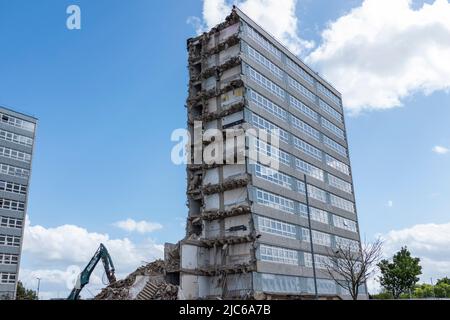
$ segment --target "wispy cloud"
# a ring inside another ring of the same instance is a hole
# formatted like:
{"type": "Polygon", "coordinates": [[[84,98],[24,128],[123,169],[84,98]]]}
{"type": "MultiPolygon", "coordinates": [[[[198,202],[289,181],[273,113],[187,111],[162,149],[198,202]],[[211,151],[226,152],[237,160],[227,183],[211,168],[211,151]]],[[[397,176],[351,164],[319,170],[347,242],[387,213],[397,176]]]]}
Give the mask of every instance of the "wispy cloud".
{"type": "Polygon", "coordinates": [[[389,200],[387,204],[389,208],[390,207],[393,207],[394,206],[394,202],[391,200],[389,200]]]}
{"type": "Polygon", "coordinates": [[[450,149],[447,148],[442,146],[436,145],[438,146],[433,147],[432,151],[435,153],[443,155],[449,153],[450,151],[450,149]]]}
{"type": "Polygon", "coordinates": [[[154,231],[162,229],[163,227],[161,224],[152,222],[144,221],[136,221],[130,218],[125,220],[119,221],[113,224],[115,226],[119,228],[128,232],[136,232],[141,234],[150,233],[154,231]]]}

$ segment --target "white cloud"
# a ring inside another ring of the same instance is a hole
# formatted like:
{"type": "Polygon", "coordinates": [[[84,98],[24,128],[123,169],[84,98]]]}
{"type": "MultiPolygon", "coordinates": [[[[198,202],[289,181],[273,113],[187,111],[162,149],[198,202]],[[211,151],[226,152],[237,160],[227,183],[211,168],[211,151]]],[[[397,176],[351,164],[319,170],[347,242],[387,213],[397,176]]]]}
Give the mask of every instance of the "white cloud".
{"type": "MultiPolygon", "coordinates": [[[[383,247],[384,256],[389,259],[404,246],[407,246],[412,255],[421,259],[422,271],[421,281],[429,283],[432,277],[435,281],[440,278],[450,275],[450,223],[444,224],[421,224],[399,230],[393,230],[382,236],[384,242],[383,247]]],[[[377,286],[373,280],[370,285],[373,291],[377,286]]]]}
{"type": "Polygon", "coordinates": [[[389,200],[388,203],[388,207],[393,207],[394,204],[392,200],[389,200]]]}
{"type": "Polygon", "coordinates": [[[203,22],[197,17],[190,17],[187,21],[195,27],[197,33],[203,32],[222,22],[231,11],[233,4],[237,5],[242,11],[268,31],[296,54],[302,54],[305,49],[310,49],[314,46],[313,42],[304,40],[299,36],[298,23],[298,19],[296,13],[297,0],[237,0],[233,1],[219,0],[203,0],[203,22]]]}
{"type": "Polygon", "coordinates": [[[438,154],[442,154],[440,155],[446,154],[450,152],[450,149],[447,148],[442,146],[436,146],[434,147],[433,147],[432,151],[438,154]]]}
{"type": "Polygon", "coordinates": [[[154,231],[162,229],[163,227],[161,224],[152,222],[142,221],[136,221],[132,219],[126,219],[128,220],[119,221],[113,224],[115,226],[128,232],[137,232],[142,234],[146,233],[150,233],[154,231]]]}
{"type": "MultiPolygon", "coordinates": [[[[36,289],[36,277],[41,278],[42,297],[48,297],[52,294],[62,297],[67,296],[79,271],[85,267],[101,243],[105,244],[111,256],[116,269],[117,278],[122,278],[144,263],[152,261],[163,256],[163,245],[155,243],[152,239],[147,239],[138,245],[127,238],[119,239],[111,239],[108,234],[92,232],[75,225],[65,225],[52,228],[47,228],[38,225],[34,226],[26,219],[23,252],[23,261],[19,277],[27,287],[36,289]]],[[[104,285],[104,271],[100,262],[92,275],[90,284],[83,296],[89,297],[98,292],[104,285]]]]}
{"type": "Polygon", "coordinates": [[[450,84],[450,5],[447,0],[437,0],[431,4],[426,4],[417,10],[412,9],[411,0],[365,0],[361,5],[330,24],[322,33],[323,43],[311,53],[307,60],[343,93],[346,107],[354,114],[364,109],[385,109],[401,106],[403,99],[417,92],[428,94],[438,90],[449,90],[450,84]]]}

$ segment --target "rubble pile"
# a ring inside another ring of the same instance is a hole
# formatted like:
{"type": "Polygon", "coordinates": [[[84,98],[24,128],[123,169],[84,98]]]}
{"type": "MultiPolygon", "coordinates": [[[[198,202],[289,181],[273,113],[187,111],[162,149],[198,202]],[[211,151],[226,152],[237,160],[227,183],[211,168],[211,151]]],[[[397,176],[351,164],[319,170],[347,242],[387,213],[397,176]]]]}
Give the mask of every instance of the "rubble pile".
{"type": "Polygon", "coordinates": [[[146,265],[140,267],[129,275],[124,280],[119,280],[109,285],[100,292],[94,299],[97,300],[176,300],[178,297],[178,285],[171,283],[169,274],[179,272],[179,250],[175,249],[166,253],[165,260],[157,260],[146,265]]]}

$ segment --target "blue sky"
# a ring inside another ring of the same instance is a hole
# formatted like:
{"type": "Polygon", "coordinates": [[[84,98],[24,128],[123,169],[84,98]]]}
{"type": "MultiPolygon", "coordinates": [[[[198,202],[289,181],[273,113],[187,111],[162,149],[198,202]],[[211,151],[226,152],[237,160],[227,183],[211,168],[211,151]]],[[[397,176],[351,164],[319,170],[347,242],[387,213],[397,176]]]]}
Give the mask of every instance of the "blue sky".
{"type": "MultiPolygon", "coordinates": [[[[56,239],[62,225],[72,225],[91,234],[106,236],[140,247],[145,243],[150,246],[179,240],[184,234],[183,222],[187,212],[185,204],[185,168],[171,164],[170,153],[173,143],[169,138],[174,129],[184,127],[186,120],[185,101],[187,93],[186,39],[195,35],[195,28],[186,22],[190,16],[206,19],[202,1],[98,0],[94,1],[0,0],[0,105],[39,117],[28,212],[32,226],[43,226],[33,229],[35,240],[56,239]],[[158,223],[163,227],[148,233],[130,232],[117,227],[114,223],[128,219],[158,223]],[[82,12],[82,29],[70,31],[66,27],[66,7],[72,4],[80,5],[82,12]]],[[[394,230],[401,232],[419,225],[435,223],[438,227],[449,223],[450,197],[450,154],[437,154],[431,150],[437,145],[450,148],[450,95],[440,87],[423,94],[428,83],[407,89],[401,97],[401,106],[365,108],[354,101],[346,119],[357,202],[362,236],[371,239],[377,234],[387,235],[394,230]]],[[[327,45],[320,35],[335,20],[361,5],[364,1],[299,0],[294,9],[300,38],[314,42],[314,48],[327,45]]],[[[70,252],[54,256],[30,245],[25,246],[21,278],[31,286],[37,270],[48,275],[47,283],[43,282],[43,291],[51,295],[66,290],[56,274],[71,265],[83,266],[90,252],[80,257],[73,257],[70,252]]],[[[391,235],[391,245],[398,248],[399,238],[412,243],[416,240],[408,232],[391,235]]],[[[134,256],[124,268],[131,272],[132,264],[158,255],[157,250],[151,253],[134,256]]],[[[448,260],[440,260],[439,268],[427,270],[432,277],[447,272],[448,260]]],[[[336,75],[327,69],[322,56],[312,61],[321,73],[336,75]]],[[[413,1],[412,8],[419,11],[424,1],[413,1]]],[[[62,245],[69,251],[74,242],[62,245]]],[[[302,55],[308,60],[308,51],[302,55]]]]}

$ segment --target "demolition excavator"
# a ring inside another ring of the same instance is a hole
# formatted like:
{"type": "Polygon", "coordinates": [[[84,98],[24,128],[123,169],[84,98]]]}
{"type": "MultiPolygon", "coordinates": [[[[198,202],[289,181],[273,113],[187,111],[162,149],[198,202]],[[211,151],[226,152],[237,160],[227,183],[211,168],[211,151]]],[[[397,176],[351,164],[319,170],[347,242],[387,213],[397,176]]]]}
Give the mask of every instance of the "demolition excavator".
{"type": "Polygon", "coordinates": [[[84,269],[79,275],[76,283],[67,300],[78,300],[81,292],[84,287],[89,283],[90,277],[93,271],[100,260],[102,260],[106,275],[110,284],[116,282],[115,271],[114,265],[106,247],[101,243],[98,249],[88,264],[84,269]]]}

